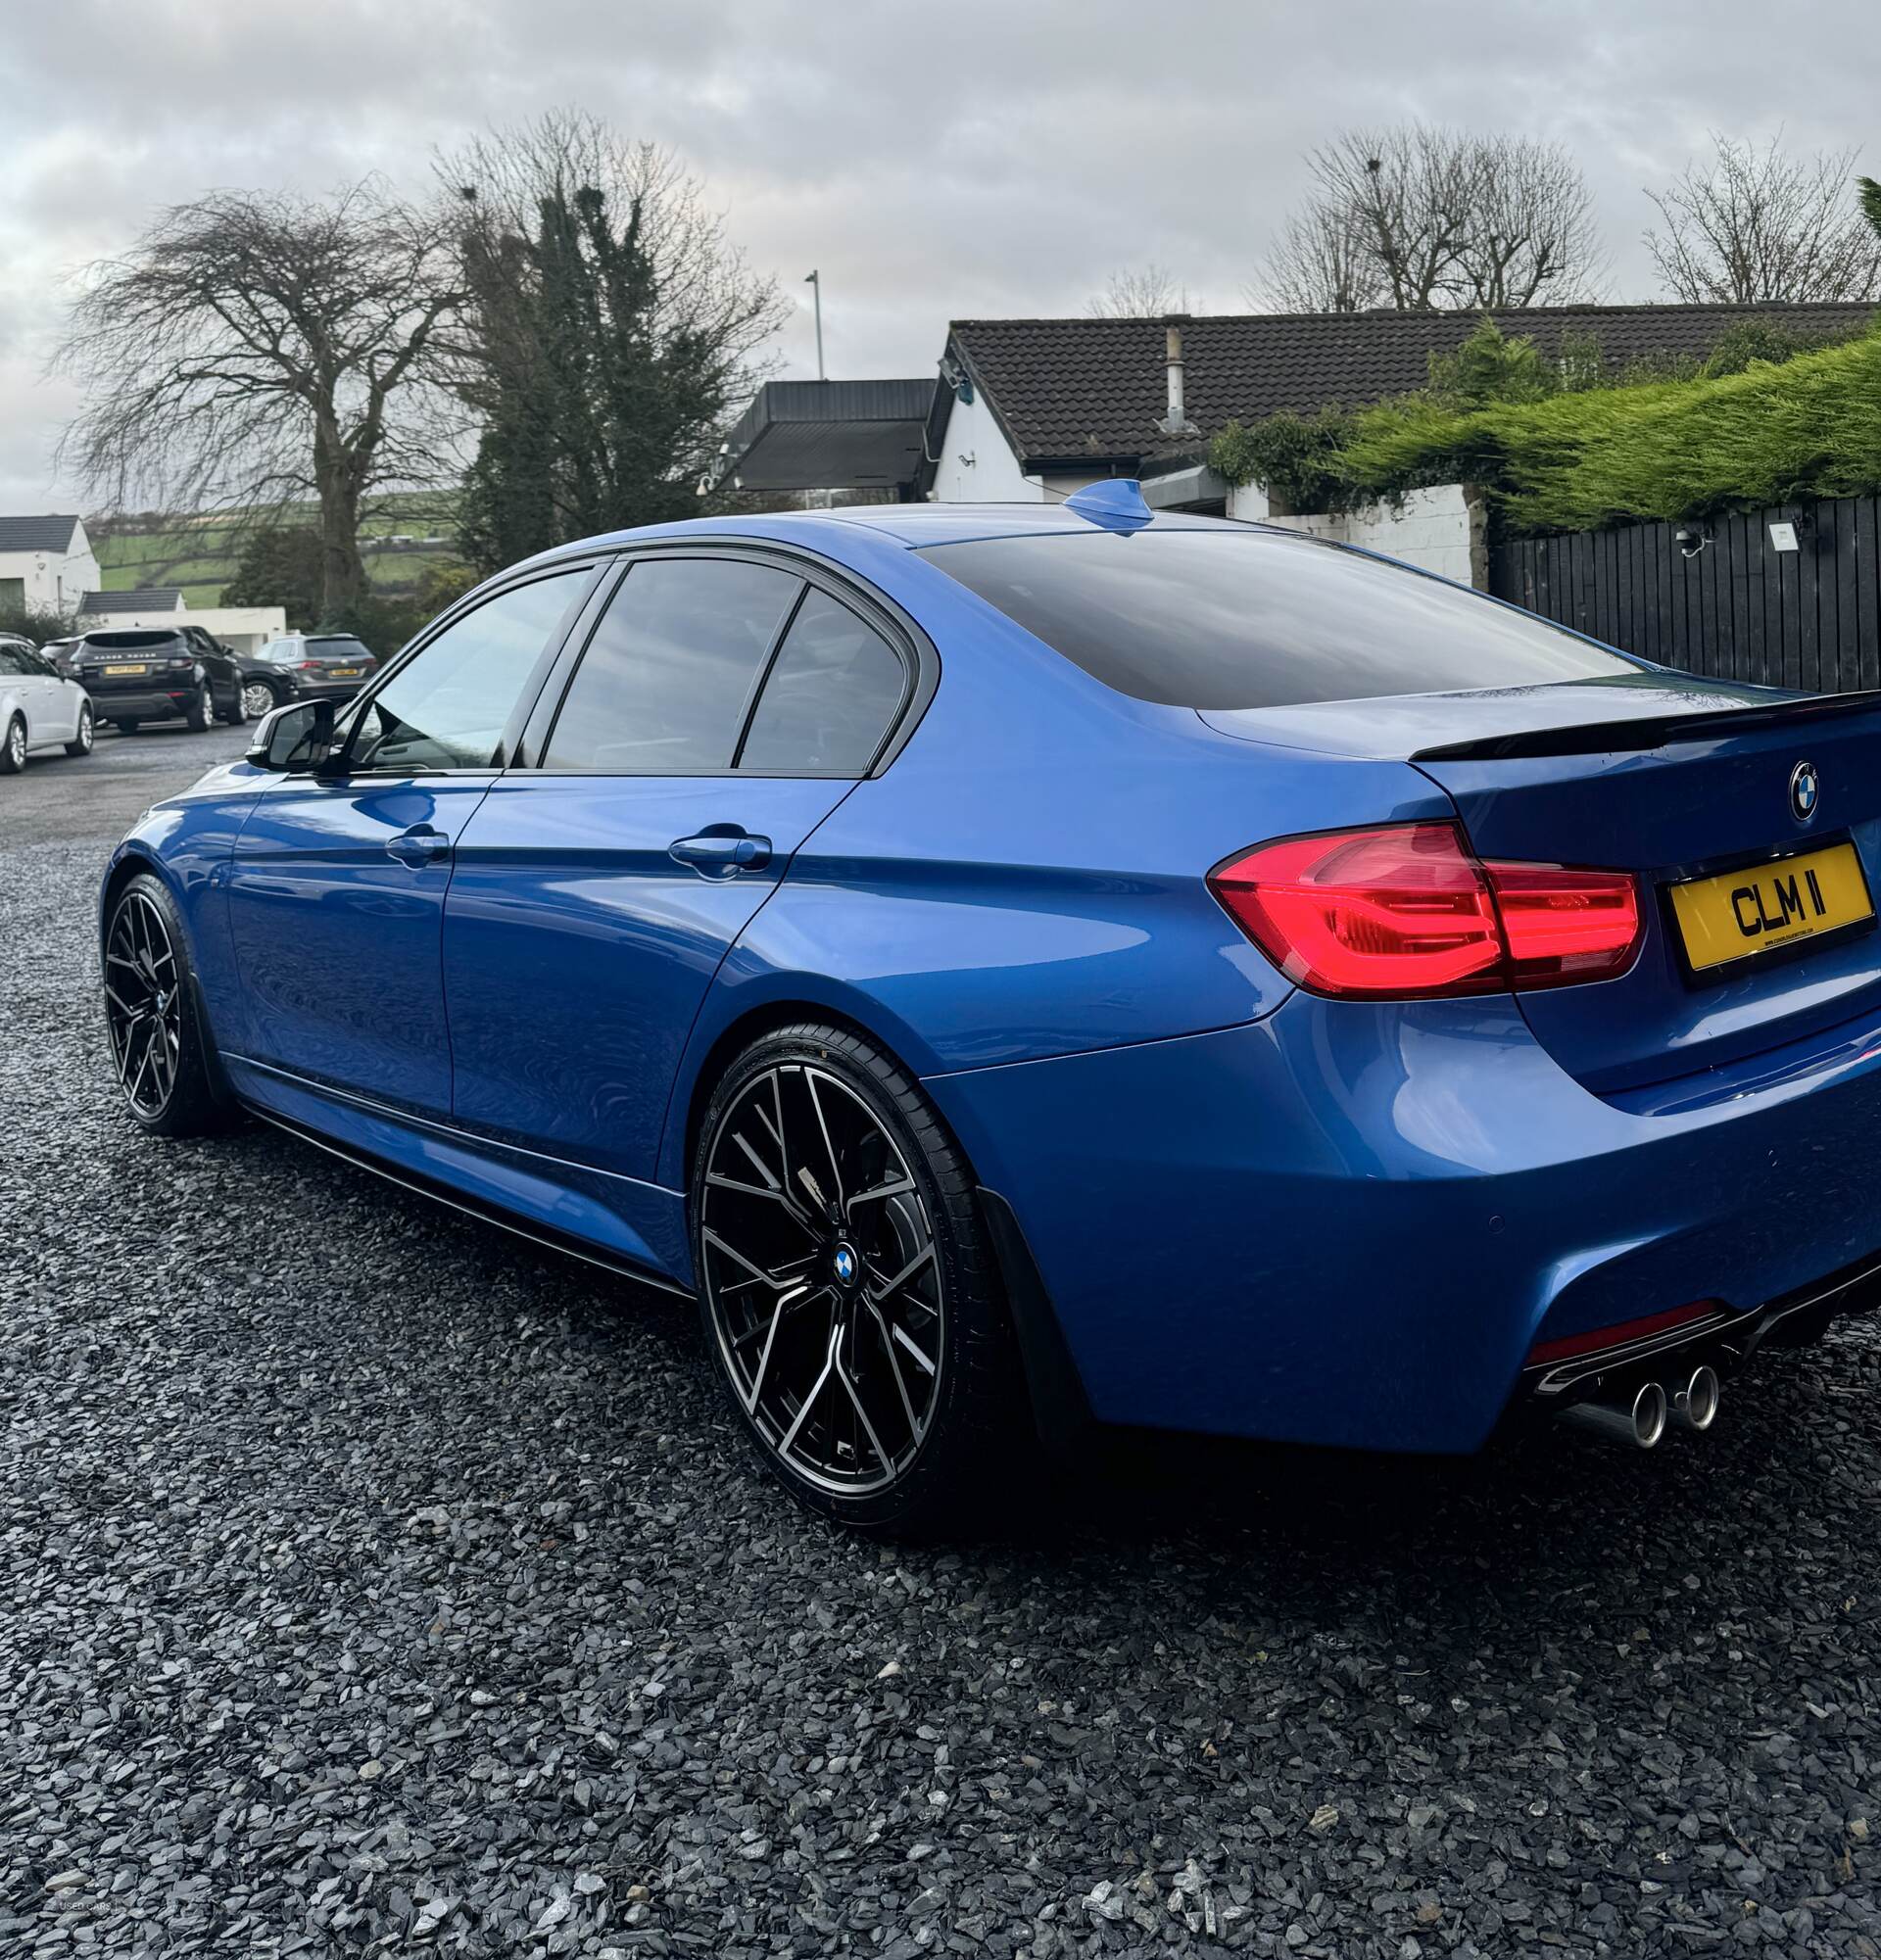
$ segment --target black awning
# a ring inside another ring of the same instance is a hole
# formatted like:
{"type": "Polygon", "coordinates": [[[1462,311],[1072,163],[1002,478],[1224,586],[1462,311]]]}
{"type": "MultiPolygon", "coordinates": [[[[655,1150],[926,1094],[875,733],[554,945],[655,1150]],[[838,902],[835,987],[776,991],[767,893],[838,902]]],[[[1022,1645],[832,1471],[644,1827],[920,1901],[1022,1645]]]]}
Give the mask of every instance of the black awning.
{"type": "Polygon", "coordinates": [[[736,486],[748,491],[892,488],[914,484],[922,463],[925,426],[939,383],[933,378],[848,381],[773,381],[763,386],[734,430],[719,459],[712,487],[736,486]]]}

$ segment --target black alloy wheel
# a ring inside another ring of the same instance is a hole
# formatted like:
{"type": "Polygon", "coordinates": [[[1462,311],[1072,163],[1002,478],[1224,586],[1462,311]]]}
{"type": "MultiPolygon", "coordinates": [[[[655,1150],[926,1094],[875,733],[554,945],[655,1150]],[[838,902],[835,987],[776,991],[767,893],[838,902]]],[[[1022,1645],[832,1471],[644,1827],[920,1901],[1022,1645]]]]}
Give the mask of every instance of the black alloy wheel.
{"type": "Polygon", "coordinates": [[[693,1190],[694,1240],[702,1322],[736,1410],[763,1458],[809,1507],[866,1529],[906,1533],[955,1520],[977,1508],[990,1472],[1007,1473],[1033,1429],[1018,1389],[1018,1365],[974,1202],[971,1172],[923,1094],[897,1065],[856,1034],[807,1026],[761,1038],[733,1065],[714,1094],[702,1125],[693,1190]]]}
{"type": "Polygon", "coordinates": [[[180,920],[169,891],[154,875],[138,875],[120,892],[108,920],[103,952],[103,991],[113,1059],[130,1116],[147,1131],[168,1136],[201,1134],[221,1126],[223,1112],[213,1086],[207,1043],[196,1009],[195,983],[180,920]]]}

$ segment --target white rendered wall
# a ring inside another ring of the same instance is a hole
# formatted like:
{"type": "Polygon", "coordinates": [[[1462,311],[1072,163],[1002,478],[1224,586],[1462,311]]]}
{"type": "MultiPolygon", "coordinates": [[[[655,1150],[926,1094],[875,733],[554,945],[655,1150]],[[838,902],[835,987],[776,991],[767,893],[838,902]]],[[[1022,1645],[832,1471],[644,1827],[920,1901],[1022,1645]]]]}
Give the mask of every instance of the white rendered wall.
{"type": "Polygon", "coordinates": [[[1409,492],[1400,504],[1370,505],[1350,513],[1290,515],[1272,513],[1264,487],[1252,485],[1230,491],[1228,512],[1231,518],[1276,524],[1393,556],[1467,585],[1474,583],[1472,559],[1472,512],[1462,486],[1446,486],[1409,492]]]}
{"type": "Polygon", "coordinates": [[[938,502],[1045,502],[1047,493],[1037,480],[1026,477],[983,396],[976,390],[971,403],[954,398],[939,450],[940,458],[931,496],[938,502]]]}

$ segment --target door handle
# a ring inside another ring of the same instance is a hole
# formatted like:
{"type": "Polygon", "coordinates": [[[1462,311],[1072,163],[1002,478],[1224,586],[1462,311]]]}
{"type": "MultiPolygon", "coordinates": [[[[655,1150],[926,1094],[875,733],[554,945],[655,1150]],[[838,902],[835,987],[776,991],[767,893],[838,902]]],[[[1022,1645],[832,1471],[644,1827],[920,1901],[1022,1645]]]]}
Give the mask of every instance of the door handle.
{"type": "Polygon", "coordinates": [[[384,847],[388,855],[410,868],[417,869],[436,862],[449,854],[452,847],[451,838],[445,834],[427,826],[416,826],[389,839],[384,847]]]}
{"type": "Polygon", "coordinates": [[[703,877],[726,879],[745,869],[761,867],[769,863],[772,851],[770,838],[732,830],[705,833],[674,840],[668,849],[671,859],[690,867],[703,877]]]}

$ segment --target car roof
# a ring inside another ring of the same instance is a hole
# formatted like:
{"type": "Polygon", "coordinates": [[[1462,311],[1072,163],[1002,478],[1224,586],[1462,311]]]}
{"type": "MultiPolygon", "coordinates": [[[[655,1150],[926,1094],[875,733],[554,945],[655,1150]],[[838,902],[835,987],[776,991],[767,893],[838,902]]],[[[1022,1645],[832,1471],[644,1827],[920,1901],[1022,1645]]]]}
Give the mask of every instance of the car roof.
{"type": "MultiPolygon", "coordinates": [[[[910,549],[1005,536],[1083,534],[1104,527],[1063,503],[929,503],[849,506],[831,510],[698,518],[603,534],[558,547],[528,562],[544,562],[572,553],[664,540],[759,538],[797,543],[841,556],[844,540],[863,532],[910,549]]],[[[1145,528],[1245,530],[1252,527],[1189,513],[1158,513],[1145,528]]]]}

